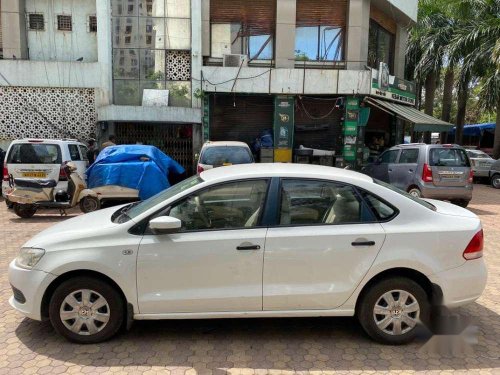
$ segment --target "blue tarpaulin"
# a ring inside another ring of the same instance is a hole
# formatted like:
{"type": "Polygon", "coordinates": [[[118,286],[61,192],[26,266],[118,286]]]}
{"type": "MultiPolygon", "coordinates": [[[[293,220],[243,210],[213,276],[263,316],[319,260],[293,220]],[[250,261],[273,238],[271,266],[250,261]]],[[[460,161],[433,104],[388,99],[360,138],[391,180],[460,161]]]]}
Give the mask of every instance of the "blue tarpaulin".
{"type": "MultiPolygon", "coordinates": [[[[485,130],[486,131],[495,132],[496,123],[484,123],[482,124],[477,124],[465,125],[464,128],[463,135],[466,136],[482,136],[485,130]]],[[[451,134],[455,134],[456,130],[455,126],[450,132],[451,134]]]]}
{"type": "Polygon", "coordinates": [[[136,145],[121,145],[117,146],[110,146],[101,151],[96,160],[87,171],[87,180],[89,188],[93,188],[110,185],[116,185],[139,190],[139,195],[140,199],[146,199],[169,187],[170,183],[168,178],[170,174],[178,175],[182,174],[186,171],[181,165],[154,146],[136,145]]]}

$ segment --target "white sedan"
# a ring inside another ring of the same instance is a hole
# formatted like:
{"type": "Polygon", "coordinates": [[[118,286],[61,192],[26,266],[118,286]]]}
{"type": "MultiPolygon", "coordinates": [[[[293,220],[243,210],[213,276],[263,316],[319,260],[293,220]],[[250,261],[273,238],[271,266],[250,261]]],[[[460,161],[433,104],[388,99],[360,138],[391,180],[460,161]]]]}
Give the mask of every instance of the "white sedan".
{"type": "Polygon", "coordinates": [[[356,316],[368,334],[379,342],[398,344],[409,342],[415,335],[415,327],[428,319],[431,306],[436,304],[451,308],[470,303],[477,299],[485,288],[487,274],[482,256],[483,234],[479,218],[466,209],[440,201],[418,199],[359,173],[321,166],[281,164],[252,164],[213,169],[190,178],[143,202],[99,211],[68,220],[43,231],[25,244],[9,269],[9,279],[14,291],[9,303],[32,320],[50,319],[55,329],[69,340],[80,343],[95,343],[109,338],[134,320],[249,317],[356,316]]]}

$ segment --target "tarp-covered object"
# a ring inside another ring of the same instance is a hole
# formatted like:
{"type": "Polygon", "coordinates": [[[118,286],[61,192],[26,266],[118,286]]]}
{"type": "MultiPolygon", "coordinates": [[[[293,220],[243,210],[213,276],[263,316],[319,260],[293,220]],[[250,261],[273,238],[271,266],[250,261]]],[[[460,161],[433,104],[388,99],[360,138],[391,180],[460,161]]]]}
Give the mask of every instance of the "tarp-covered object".
{"type": "Polygon", "coordinates": [[[88,187],[92,188],[110,185],[116,185],[139,190],[139,195],[140,199],[146,199],[169,187],[170,183],[168,178],[170,174],[179,175],[184,173],[185,169],[173,159],[166,155],[154,146],[136,145],[121,145],[117,146],[110,146],[101,151],[96,160],[87,171],[88,187]]]}
{"type": "MultiPolygon", "coordinates": [[[[495,132],[496,124],[494,123],[485,123],[481,124],[475,124],[465,125],[463,129],[463,135],[466,136],[482,136],[485,131],[490,131],[488,132],[494,133],[495,132]]],[[[451,134],[455,134],[456,130],[455,126],[450,132],[451,134]]]]}

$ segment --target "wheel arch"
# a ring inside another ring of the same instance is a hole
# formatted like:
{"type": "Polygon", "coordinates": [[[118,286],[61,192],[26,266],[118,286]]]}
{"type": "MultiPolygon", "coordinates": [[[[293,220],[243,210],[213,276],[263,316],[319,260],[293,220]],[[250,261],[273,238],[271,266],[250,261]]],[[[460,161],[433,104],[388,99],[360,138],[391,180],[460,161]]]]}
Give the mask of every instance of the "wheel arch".
{"type": "Polygon", "coordinates": [[[54,292],[58,286],[65,281],[75,277],[79,277],[84,276],[89,277],[93,277],[107,283],[117,290],[122,298],[125,309],[124,313],[127,313],[127,307],[129,302],[126,297],[121,287],[111,278],[103,273],[92,270],[86,269],[78,270],[69,271],[60,275],[54,280],[52,281],[46,289],[42,298],[41,307],[41,313],[42,319],[47,319],[49,316],[49,306],[50,300],[54,292]]]}
{"type": "Polygon", "coordinates": [[[418,187],[419,186],[415,184],[411,184],[411,186],[410,184],[406,190],[408,192],[413,189],[415,188],[419,190],[420,191],[422,190],[418,187]]]}

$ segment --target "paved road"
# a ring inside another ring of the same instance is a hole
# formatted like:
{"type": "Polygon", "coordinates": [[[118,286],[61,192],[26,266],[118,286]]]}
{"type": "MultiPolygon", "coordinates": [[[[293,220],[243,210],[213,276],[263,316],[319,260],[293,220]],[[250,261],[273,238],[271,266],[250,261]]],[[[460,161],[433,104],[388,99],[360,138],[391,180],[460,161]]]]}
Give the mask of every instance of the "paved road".
{"type": "Polygon", "coordinates": [[[413,373],[419,371],[446,374],[500,374],[500,191],[478,184],[470,209],[481,216],[485,230],[486,242],[485,255],[489,270],[489,281],[484,295],[475,304],[459,310],[459,314],[476,320],[478,343],[472,346],[472,351],[454,355],[435,354],[422,347],[430,337],[424,332],[416,343],[402,347],[390,347],[376,344],[367,339],[354,319],[342,318],[222,320],[136,322],[131,332],[124,334],[109,342],[97,345],[81,346],[69,343],[56,335],[49,324],[27,320],[9,307],[8,302],[11,292],[6,273],[8,264],[23,243],[37,232],[64,219],[55,214],[38,215],[28,220],[19,219],[0,201],[0,374],[117,373],[152,374],[156,373],[187,374],[223,373],[242,374],[341,373],[413,373]]]}

